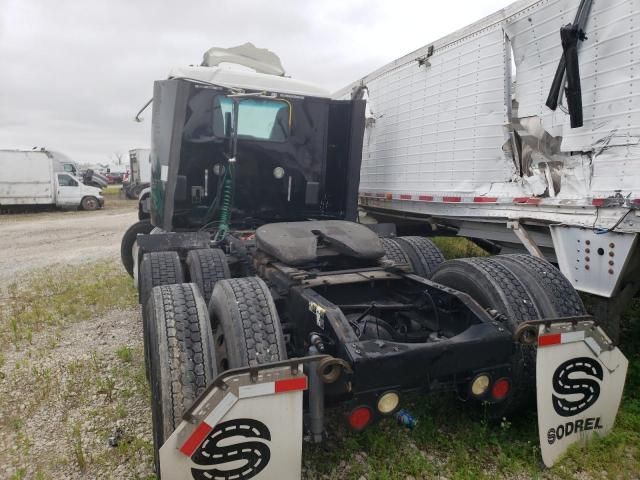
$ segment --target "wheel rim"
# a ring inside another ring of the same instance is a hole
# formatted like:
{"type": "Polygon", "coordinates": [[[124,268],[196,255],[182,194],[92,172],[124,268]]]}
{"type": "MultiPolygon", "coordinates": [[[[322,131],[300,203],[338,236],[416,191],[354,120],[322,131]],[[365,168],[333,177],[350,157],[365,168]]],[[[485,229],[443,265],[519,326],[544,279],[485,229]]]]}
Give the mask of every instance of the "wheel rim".
{"type": "Polygon", "coordinates": [[[90,198],[85,200],[85,205],[87,209],[95,209],[96,207],[96,202],[94,199],[90,198]]]}

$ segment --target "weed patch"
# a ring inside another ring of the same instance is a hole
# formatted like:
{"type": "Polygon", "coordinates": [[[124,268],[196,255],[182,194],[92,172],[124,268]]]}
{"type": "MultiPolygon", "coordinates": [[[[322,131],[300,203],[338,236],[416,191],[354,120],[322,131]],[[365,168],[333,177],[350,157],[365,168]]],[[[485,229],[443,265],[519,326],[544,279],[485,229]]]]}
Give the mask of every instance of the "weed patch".
{"type": "Polygon", "coordinates": [[[18,345],[23,342],[32,343],[34,332],[61,326],[74,321],[85,320],[117,307],[125,308],[137,306],[136,294],[130,279],[122,270],[118,263],[97,262],[79,267],[68,267],[56,266],[35,273],[11,283],[0,294],[0,343],[6,346],[8,342],[18,345]]]}

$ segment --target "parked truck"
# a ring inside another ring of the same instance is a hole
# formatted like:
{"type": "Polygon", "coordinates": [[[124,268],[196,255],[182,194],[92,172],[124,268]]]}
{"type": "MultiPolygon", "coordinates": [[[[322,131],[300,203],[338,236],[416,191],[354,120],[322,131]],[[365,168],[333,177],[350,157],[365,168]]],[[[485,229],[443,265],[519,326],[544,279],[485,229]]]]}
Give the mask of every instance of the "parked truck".
{"type": "Polygon", "coordinates": [[[238,478],[299,479],[302,437],[321,443],[325,437],[325,407],[342,406],[347,424],[357,432],[398,411],[407,392],[453,392],[470,404],[480,405],[491,418],[502,418],[527,408],[537,399],[543,461],[550,466],[570,444],[611,429],[623,390],[627,360],[587,314],[579,295],[562,273],[541,257],[519,254],[445,261],[435,244],[421,236],[396,236],[395,224],[358,224],[358,184],[366,119],[364,99],[336,100],[324,89],[286,77],[279,59],[272,53],[247,44],[230,49],[210,49],[199,67],[175,68],[168,79],[155,82],[151,156],[150,218],[134,225],[123,235],[123,261],[134,278],[142,308],[145,362],[152,389],[152,419],[157,470],[165,479],[238,478]],[[234,62],[257,72],[220,68],[220,62],[234,62]]]}
{"type": "Polygon", "coordinates": [[[400,230],[429,235],[457,235],[471,239],[498,253],[526,252],[554,262],[577,290],[590,294],[598,317],[613,337],[618,337],[620,313],[640,290],[640,89],[636,78],[640,60],[635,43],[640,13],[637,1],[577,0],[523,0],[387,64],[336,93],[336,98],[364,98],[367,102],[367,119],[364,137],[359,202],[368,219],[397,222],[400,230]]]}
{"type": "Polygon", "coordinates": [[[46,150],[0,150],[0,207],[7,207],[37,205],[49,205],[65,208],[81,208],[85,210],[94,210],[104,205],[104,199],[99,188],[85,185],[77,178],[78,170],[76,164],[63,155],[46,150]]]}
{"type": "Polygon", "coordinates": [[[150,186],[151,174],[150,149],[146,148],[137,148],[129,151],[130,166],[128,179],[123,185],[123,189],[127,198],[134,199],[138,199],[142,191],[146,188],[150,186]]]}

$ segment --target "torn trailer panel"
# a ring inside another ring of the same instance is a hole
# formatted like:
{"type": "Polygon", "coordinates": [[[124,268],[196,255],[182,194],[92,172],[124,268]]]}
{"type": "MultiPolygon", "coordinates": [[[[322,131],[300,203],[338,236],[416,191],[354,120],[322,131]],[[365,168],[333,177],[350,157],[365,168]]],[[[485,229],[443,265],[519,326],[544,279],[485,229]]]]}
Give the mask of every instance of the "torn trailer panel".
{"type": "MultiPolygon", "coordinates": [[[[640,66],[640,56],[634,54],[634,38],[640,30],[640,10],[636,1],[524,0],[386,65],[334,94],[337,98],[366,97],[368,117],[364,136],[359,205],[376,221],[390,220],[411,225],[448,225],[463,235],[471,230],[479,238],[491,240],[510,250],[527,247],[508,225],[515,222],[542,238],[541,252],[550,259],[557,260],[556,250],[566,243],[552,240],[548,225],[559,224],[600,234],[618,232],[636,235],[640,230],[640,91],[635,76],[640,66]],[[579,74],[582,127],[573,129],[566,95],[567,75],[563,75],[557,108],[552,111],[546,104],[561,59],[565,57],[560,30],[568,25],[580,26],[581,39],[571,59],[578,62],[572,75],[579,74]]],[[[570,264],[584,268],[584,259],[575,257],[570,264]]],[[[613,276],[621,274],[616,261],[613,276]]],[[[634,248],[628,254],[638,256],[634,248]]]]}

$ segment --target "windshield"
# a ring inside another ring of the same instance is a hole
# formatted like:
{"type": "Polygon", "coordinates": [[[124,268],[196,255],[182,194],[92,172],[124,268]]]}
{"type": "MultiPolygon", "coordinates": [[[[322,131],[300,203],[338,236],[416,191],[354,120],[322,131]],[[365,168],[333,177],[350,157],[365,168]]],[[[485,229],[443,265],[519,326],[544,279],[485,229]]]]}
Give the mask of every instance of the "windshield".
{"type": "MultiPolygon", "coordinates": [[[[288,102],[277,100],[248,98],[238,100],[239,104],[238,115],[238,138],[264,140],[284,143],[289,135],[290,125],[290,108],[288,102]]],[[[217,136],[229,131],[226,122],[231,121],[233,109],[233,100],[224,96],[216,96],[214,100],[213,120],[214,124],[213,129],[217,136]]]]}

